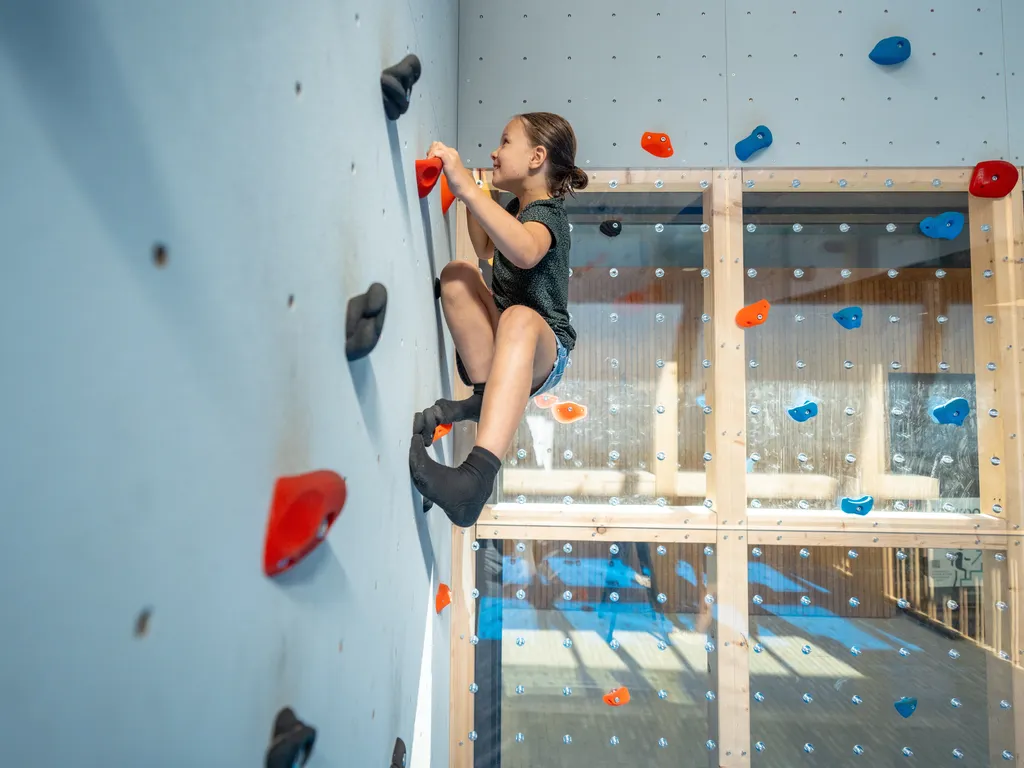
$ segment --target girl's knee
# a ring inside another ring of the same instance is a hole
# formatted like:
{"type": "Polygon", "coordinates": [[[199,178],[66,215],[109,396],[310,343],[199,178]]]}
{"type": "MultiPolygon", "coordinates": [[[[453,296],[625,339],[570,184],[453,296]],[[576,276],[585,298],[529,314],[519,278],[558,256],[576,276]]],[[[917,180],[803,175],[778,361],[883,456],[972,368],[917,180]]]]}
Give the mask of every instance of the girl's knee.
{"type": "Polygon", "coordinates": [[[499,319],[499,329],[503,328],[518,333],[540,330],[547,325],[544,320],[534,309],[521,305],[512,305],[502,312],[499,319]]]}
{"type": "Polygon", "coordinates": [[[445,265],[441,270],[440,277],[442,288],[447,284],[469,280],[476,280],[480,279],[480,274],[479,269],[469,262],[465,261],[452,261],[445,265]]]}

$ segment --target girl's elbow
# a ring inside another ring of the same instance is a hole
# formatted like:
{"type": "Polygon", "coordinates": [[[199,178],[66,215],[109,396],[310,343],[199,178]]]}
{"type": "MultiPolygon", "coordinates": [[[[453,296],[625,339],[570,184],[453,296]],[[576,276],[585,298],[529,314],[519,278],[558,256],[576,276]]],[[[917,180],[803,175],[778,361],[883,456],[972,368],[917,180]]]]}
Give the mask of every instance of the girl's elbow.
{"type": "Polygon", "coordinates": [[[521,255],[517,258],[516,265],[520,268],[526,270],[532,269],[534,267],[539,263],[541,256],[533,252],[521,255]]]}
{"type": "Polygon", "coordinates": [[[537,243],[531,239],[531,242],[528,247],[524,249],[522,256],[523,269],[530,269],[537,265],[542,260],[547,251],[542,251],[537,243]]]}

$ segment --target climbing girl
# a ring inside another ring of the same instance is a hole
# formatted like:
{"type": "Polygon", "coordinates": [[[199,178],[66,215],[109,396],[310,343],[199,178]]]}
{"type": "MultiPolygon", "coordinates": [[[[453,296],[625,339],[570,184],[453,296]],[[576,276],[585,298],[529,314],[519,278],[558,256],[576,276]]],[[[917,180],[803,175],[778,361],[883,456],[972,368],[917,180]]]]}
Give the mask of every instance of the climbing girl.
{"type": "Polygon", "coordinates": [[[577,337],[567,311],[569,270],[570,230],[563,198],[587,186],[587,174],[575,165],[576,137],[568,121],[550,112],[519,114],[506,125],[497,149],[492,152],[492,186],[516,196],[504,209],[475,182],[456,150],[434,141],[427,158],[440,157],[451,193],[465,203],[471,243],[479,260],[493,259],[492,288],[488,289],[475,263],[452,261],[440,272],[441,305],[457,351],[456,362],[460,377],[475,393],[461,402],[442,399],[415,416],[409,462],[413,481],[424,498],[441,506],[455,526],[473,526],[490,494],[503,457],[519,424],[530,397],[552,390],[560,381],[577,337]],[[476,443],[465,461],[456,469],[432,461],[427,452],[437,425],[466,420],[479,421],[476,443]]]}

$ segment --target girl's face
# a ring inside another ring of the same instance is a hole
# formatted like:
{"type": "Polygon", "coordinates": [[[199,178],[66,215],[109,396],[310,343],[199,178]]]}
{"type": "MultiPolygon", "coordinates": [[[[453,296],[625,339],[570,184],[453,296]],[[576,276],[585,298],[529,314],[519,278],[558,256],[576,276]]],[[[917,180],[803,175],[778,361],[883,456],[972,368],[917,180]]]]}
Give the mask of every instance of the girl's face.
{"type": "Polygon", "coordinates": [[[515,193],[521,188],[524,181],[542,167],[546,158],[546,150],[542,147],[531,147],[520,119],[516,118],[509,122],[504,129],[498,148],[491,153],[493,169],[492,176],[492,183],[496,188],[515,193]]]}

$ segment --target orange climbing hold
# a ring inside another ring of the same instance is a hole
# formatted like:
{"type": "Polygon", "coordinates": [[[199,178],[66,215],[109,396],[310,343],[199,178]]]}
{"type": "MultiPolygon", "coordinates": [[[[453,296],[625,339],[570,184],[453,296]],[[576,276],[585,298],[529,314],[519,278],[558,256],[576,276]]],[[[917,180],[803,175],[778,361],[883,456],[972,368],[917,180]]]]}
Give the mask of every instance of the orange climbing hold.
{"type": "Polygon", "coordinates": [[[648,152],[653,155],[660,158],[666,158],[671,157],[674,153],[670,137],[664,133],[645,132],[641,140],[641,147],[648,152]]]}
{"type": "Polygon", "coordinates": [[[555,420],[563,424],[568,424],[585,418],[587,414],[587,407],[574,402],[560,402],[553,405],[551,409],[555,420]]]}
{"type": "Polygon", "coordinates": [[[446,176],[442,175],[440,184],[441,190],[441,202],[443,214],[447,214],[450,207],[456,198],[452,193],[448,184],[446,176]]]}
{"type": "Polygon", "coordinates": [[[347,497],[346,481],[333,471],[321,470],[300,475],[278,478],[275,484],[266,534],[264,552],[264,573],[269,576],[275,576],[288,570],[300,562],[322,542],[333,523],[341,513],[347,497]]]}
{"type": "Polygon", "coordinates": [[[433,158],[431,159],[420,159],[416,160],[416,173],[418,192],[419,198],[425,198],[433,189],[441,175],[443,165],[440,158],[433,158]]]}
{"type": "Polygon", "coordinates": [[[559,402],[559,397],[546,393],[542,394],[538,395],[534,398],[534,403],[540,408],[544,409],[549,408],[559,402]]]}
{"type": "Polygon", "coordinates": [[[436,441],[442,438],[451,432],[452,428],[451,422],[446,424],[442,424],[437,426],[433,434],[433,441],[436,441]]]}
{"type": "Polygon", "coordinates": [[[451,604],[451,591],[447,584],[441,583],[440,582],[435,600],[435,605],[436,613],[440,614],[444,608],[451,604]]]}
{"type": "Polygon", "coordinates": [[[630,702],[630,698],[628,688],[624,687],[620,687],[611,691],[603,696],[603,700],[607,705],[615,707],[622,706],[630,702]]]}
{"type": "Polygon", "coordinates": [[[770,303],[766,300],[762,300],[746,306],[740,309],[736,316],[736,322],[740,327],[747,328],[753,327],[761,324],[765,322],[768,316],[770,308],[770,303]]]}

